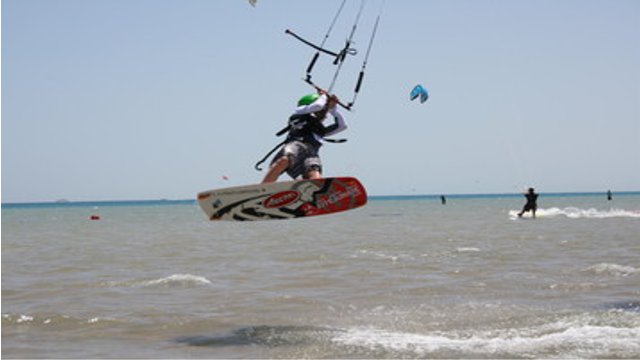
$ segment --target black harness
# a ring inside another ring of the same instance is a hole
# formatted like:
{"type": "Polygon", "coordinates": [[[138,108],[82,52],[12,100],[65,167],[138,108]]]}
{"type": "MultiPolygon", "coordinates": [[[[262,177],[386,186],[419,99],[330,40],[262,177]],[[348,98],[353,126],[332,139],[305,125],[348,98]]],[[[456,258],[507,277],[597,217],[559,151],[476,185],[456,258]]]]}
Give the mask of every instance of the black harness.
{"type": "Polygon", "coordinates": [[[323,137],[327,134],[337,129],[338,125],[334,124],[327,127],[323,126],[317,115],[312,113],[308,114],[294,114],[289,118],[288,125],[276,133],[276,136],[281,136],[288,132],[287,137],[273,148],[260,160],[253,166],[257,171],[262,171],[260,165],[266,161],[270,156],[285,144],[292,141],[299,141],[309,143],[313,143],[321,147],[321,145],[314,135],[319,135],[324,141],[332,143],[344,143],[348,139],[332,139],[323,137]]]}

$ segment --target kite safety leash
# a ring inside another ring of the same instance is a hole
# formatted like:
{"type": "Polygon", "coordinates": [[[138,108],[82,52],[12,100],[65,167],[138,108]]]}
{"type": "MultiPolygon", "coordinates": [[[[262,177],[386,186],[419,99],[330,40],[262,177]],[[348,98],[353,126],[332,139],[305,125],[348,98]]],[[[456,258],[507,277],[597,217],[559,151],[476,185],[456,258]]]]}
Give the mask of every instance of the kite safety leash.
{"type": "Polygon", "coordinates": [[[262,171],[262,168],[259,166],[262,164],[276,151],[288,141],[286,139],[278,144],[273,148],[260,160],[254,165],[254,168],[258,171],[262,171]]]}
{"type": "MultiPolygon", "coordinates": [[[[273,148],[260,160],[254,165],[254,168],[258,171],[262,171],[261,165],[276,151],[280,149],[288,140],[289,139],[285,139],[285,140],[279,143],[273,148]]],[[[323,141],[325,141],[329,143],[343,143],[347,141],[347,139],[341,139],[323,138],[323,141]]],[[[288,127],[279,132],[279,133],[289,129],[288,128],[288,127]]]]}

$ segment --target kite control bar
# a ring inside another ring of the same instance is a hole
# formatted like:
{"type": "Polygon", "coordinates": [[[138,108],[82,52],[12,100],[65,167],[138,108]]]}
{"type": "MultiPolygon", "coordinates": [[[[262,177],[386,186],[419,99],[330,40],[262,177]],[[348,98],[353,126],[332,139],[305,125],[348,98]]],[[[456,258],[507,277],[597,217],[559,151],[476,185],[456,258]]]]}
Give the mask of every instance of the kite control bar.
{"type": "MultiPolygon", "coordinates": [[[[295,33],[291,30],[286,28],[285,33],[292,36],[303,43],[315,49],[320,52],[322,52],[335,57],[338,57],[340,54],[323,48],[323,47],[317,45],[303,38],[295,33]]],[[[313,62],[318,59],[316,58],[318,57],[314,57],[313,62]]]]}
{"type": "MultiPolygon", "coordinates": [[[[318,86],[309,79],[306,79],[305,82],[306,82],[310,85],[315,88],[318,93],[325,93],[330,96],[332,95],[326,90],[325,90],[318,86]]],[[[336,103],[345,109],[351,112],[351,108],[352,104],[345,104],[339,100],[336,103]]]]}
{"type": "MultiPolygon", "coordinates": [[[[327,93],[332,93],[333,89],[347,55],[357,55],[357,50],[351,47],[353,42],[354,35],[365,4],[365,0],[361,0],[358,12],[344,47],[339,51],[332,51],[325,48],[324,46],[347,0],[343,0],[326,33],[322,42],[318,45],[300,36],[291,30],[286,28],[285,33],[293,37],[316,51],[307,67],[305,81],[319,91],[324,91],[327,93]],[[337,66],[330,84],[326,91],[315,84],[312,79],[312,71],[321,53],[334,57],[333,64],[337,66]]],[[[338,102],[340,106],[349,111],[351,111],[355,103],[361,88],[365,75],[365,71],[376,34],[378,28],[384,2],[384,0],[382,2],[370,37],[369,42],[362,66],[357,78],[353,96],[350,102],[346,104],[338,102]]]]}

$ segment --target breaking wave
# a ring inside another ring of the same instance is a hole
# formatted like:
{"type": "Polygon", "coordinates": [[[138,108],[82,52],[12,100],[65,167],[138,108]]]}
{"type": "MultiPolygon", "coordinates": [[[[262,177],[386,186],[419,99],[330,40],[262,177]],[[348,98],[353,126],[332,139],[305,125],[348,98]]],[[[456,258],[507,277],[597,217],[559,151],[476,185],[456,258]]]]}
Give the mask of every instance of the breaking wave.
{"type": "Polygon", "coordinates": [[[341,345],[366,349],[374,352],[410,354],[417,357],[442,355],[453,356],[477,356],[482,357],[505,356],[510,357],[514,355],[529,357],[544,354],[557,354],[563,357],[613,357],[632,354],[640,355],[640,328],[636,325],[618,327],[587,322],[577,323],[570,321],[558,321],[558,322],[527,328],[517,328],[467,332],[437,332],[422,334],[399,332],[365,328],[349,330],[335,335],[333,341],[341,345]]]}
{"type": "MultiPolygon", "coordinates": [[[[554,207],[553,208],[543,209],[538,209],[536,213],[537,217],[545,218],[564,217],[572,219],[595,219],[618,218],[640,218],[640,210],[629,210],[619,209],[599,210],[594,208],[584,209],[573,207],[560,208],[554,207]]],[[[517,219],[518,217],[519,210],[510,210],[509,215],[511,219],[517,219]]],[[[531,217],[530,213],[526,213],[524,217],[531,217]]]]}
{"type": "Polygon", "coordinates": [[[630,276],[635,274],[640,273],[640,269],[630,266],[626,266],[617,264],[603,263],[602,263],[588,267],[585,271],[598,275],[623,276],[630,276]]]}
{"type": "Polygon", "coordinates": [[[115,281],[103,283],[104,286],[111,287],[158,287],[156,286],[165,287],[188,287],[193,286],[212,285],[211,281],[204,277],[188,274],[174,274],[169,276],[157,279],[147,280],[139,280],[123,281],[119,282],[115,281]]]}
{"type": "Polygon", "coordinates": [[[227,333],[209,334],[192,334],[173,339],[177,342],[191,346],[219,347],[244,346],[286,347],[292,349],[291,358],[309,357],[315,351],[326,356],[325,349],[330,349],[330,358],[550,358],[637,358],[640,354],[640,316],[637,312],[638,301],[626,301],[605,306],[595,312],[570,314],[542,319],[529,326],[513,326],[469,328],[437,329],[412,332],[393,328],[359,326],[351,327],[299,326],[282,326],[264,325],[243,327],[227,333]]]}
{"type": "Polygon", "coordinates": [[[2,319],[3,331],[5,326],[37,326],[50,327],[60,329],[72,328],[74,329],[97,324],[113,324],[118,322],[114,319],[109,317],[102,317],[98,316],[83,318],[65,315],[55,314],[50,315],[36,314],[2,314],[2,319]]]}

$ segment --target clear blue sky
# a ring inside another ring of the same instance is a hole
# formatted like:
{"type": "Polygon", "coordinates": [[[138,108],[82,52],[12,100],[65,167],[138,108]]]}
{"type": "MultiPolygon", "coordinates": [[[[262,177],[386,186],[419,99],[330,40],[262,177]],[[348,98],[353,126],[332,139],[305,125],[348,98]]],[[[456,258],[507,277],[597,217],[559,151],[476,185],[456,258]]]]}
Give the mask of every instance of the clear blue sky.
{"type": "MultiPolygon", "coordinates": [[[[284,125],[298,98],[311,90],[301,79],[313,51],[283,33],[287,27],[320,42],[341,0],[260,0],[255,8],[243,0],[2,0],[2,202],[70,200],[187,199],[204,190],[259,182],[264,174],[254,170],[252,165],[280,140],[273,135],[284,125]]],[[[355,112],[346,114],[348,143],[322,147],[325,176],[356,175],[373,195],[519,192],[532,185],[542,192],[573,191],[640,190],[640,0],[388,0],[384,11],[355,112]],[[419,82],[429,89],[431,98],[425,105],[407,100],[410,89],[419,82]]],[[[356,36],[360,55],[348,59],[336,88],[338,95],[349,100],[379,5],[378,0],[369,0],[356,36]]],[[[326,47],[339,48],[346,37],[359,2],[350,0],[326,47]]],[[[315,67],[314,80],[328,85],[334,69],[326,60],[315,67]]]]}

